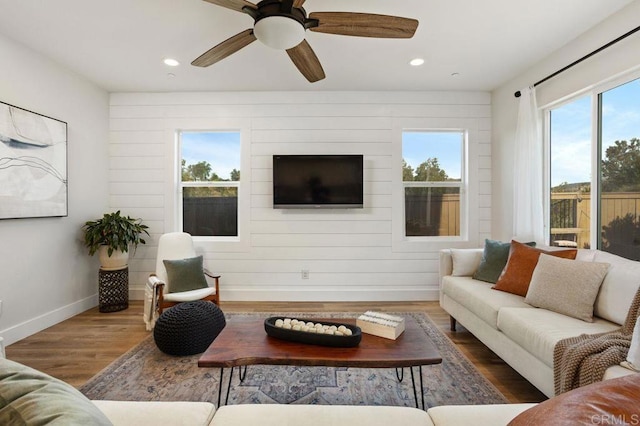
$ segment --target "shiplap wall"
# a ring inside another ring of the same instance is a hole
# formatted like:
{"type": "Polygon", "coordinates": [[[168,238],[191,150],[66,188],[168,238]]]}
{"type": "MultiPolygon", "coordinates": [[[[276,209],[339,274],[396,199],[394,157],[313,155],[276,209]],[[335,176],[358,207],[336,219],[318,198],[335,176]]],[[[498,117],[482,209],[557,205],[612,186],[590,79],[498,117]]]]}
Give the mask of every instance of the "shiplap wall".
{"type": "Polygon", "coordinates": [[[491,231],[491,97],[486,92],[222,92],[215,93],[119,93],[110,95],[110,207],[141,218],[150,226],[152,237],[147,245],[140,246],[130,264],[130,288],[132,298],[141,298],[145,279],[154,270],[157,239],[161,233],[176,230],[175,197],[175,135],[177,130],[239,129],[242,133],[241,241],[221,243],[197,242],[197,249],[204,254],[206,267],[222,274],[221,297],[227,300],[363,300],[438,300],[438,251],[445,247],[479,247],[491,231]],[[402,219],[402,207],[393,201],[393,191],[401,172],[394,167],[399,145],[398,122],[409,121],[434,125],[460,120],[474,127],[470,141],[469,176],[474,179],[470,219],[472,231],[467,241],[422,243],[409,250],[395,250],[392,222],[402,219]],[[349,210],[276,210],[272,209],[271,162],[273,154],[363,154],[365,161],[365,208],[349,210]],[[301,269],[310,270],[309,279],[301,279],[301,269]]]}

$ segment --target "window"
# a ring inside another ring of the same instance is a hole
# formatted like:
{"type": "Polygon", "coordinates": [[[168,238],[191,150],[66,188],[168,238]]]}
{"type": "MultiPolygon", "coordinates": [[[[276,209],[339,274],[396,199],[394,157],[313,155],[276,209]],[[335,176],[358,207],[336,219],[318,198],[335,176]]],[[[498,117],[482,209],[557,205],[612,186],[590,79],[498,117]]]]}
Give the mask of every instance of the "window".
{"type": "Polygon", "coordinates": [[[550,111],[550,206],[549,210],[550,244],[558,246],[586,248],[590,246],[590,225],[591,215],[590,208],[592,155],[591,154],[591,96],[585,96],[550,111]]]}
{"type": "Polygon", "coordinates": [[[440,237],[461,236],[461,192],[463,187],[464,153],[465,132],[459,131],[434,131],[404,131],[402,135],[402,184],[404,188],[404,225],[406,237],[440,237]]]}
{"type": "Polygon", "coordinates": [[[634,260],[640,260],[640,78],[603,92],[598,96],[599,126],[599,167],[598,228],[602,231],[598,248],[634,260]]]}
{"type": "Polygon", "coordinates": [[[221,237],[238,237],[238,200],[239,196],[241,152],[240,147],[240,132],[196,132],[186,131],[179,133],[179,174],[180,178],[179,217],[181,217],[182,230],[194,236],[221,237]]]}
{"type": "Polygon", "coordinates": [[[614,86],[596,88],[590,94],[550,110],[548,115],[550,154],[550,189],[549,218],[550,244],[586,248],[593,247],[635,260],[640,260],[640,80],[631,80],[614,86]]]}

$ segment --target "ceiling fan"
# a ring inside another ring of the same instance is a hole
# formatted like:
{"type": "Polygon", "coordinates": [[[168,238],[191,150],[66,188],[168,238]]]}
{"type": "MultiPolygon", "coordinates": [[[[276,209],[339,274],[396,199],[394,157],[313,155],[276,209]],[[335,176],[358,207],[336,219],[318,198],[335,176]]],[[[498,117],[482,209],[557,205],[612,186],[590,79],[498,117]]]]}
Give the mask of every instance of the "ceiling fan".
{"type": "Polygon", "coordinates": [[[306,30],[325,33],[352,36],[383,38],[411,38],[417,29],[418,20],[386,15],[345,12],[315,12],[308,15],[303,7],[305,0],[263,0],[256,4],[243,0],[203,0],[210,3],[247,14],[254,19],[254,27],[246,30],[226,40],[210,49],[192,62],[194,66],[207,67],[227,57],[258,39],[269,47],[286,51],[294,64],[309,82],[315,82],[325,78],[324,71],[315,53],[305,39],[306,30]]]}

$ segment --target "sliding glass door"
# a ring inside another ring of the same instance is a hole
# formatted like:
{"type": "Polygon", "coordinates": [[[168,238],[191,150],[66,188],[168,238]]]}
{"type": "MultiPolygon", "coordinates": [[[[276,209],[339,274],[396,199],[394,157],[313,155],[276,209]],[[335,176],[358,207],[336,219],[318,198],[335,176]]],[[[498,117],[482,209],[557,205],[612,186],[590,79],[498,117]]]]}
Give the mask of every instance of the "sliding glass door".
{"type": "Polygon", "coordinates": [[[598,200],[598,227],[601,231],[599,249],[640,261],[640,78],[603,92],[598,95],[600,162],[599,170],[600,188],[598,200]]]}
{"type": "Polygon", "coordinates": [[[549,231],[549,244],[557,246],[584,248],[596,248],[636,260],[640,260],[640,79],[630,79],[614,87],[599,88],[547,110],[549,198],[547,224],[549,231]]]}

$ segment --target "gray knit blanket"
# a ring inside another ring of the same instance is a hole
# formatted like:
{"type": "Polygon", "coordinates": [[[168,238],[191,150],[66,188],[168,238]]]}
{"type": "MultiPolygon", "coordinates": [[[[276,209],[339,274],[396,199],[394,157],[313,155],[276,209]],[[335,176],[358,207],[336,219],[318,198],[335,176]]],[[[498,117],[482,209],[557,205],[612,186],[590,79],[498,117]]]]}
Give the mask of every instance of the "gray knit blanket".
{"type": "Polygon", "coordinates": [[[610,366],[617,365],[626,360],[631,343],[631,339],[636,321],[640,313],[640,287],[635,295],[623,326],[610,332],[595,334],[583,334],[579,336],[565,339],[558,342],[554,348],[554,386],[556,395],[602,380],[606,371],[610,366]]]}

